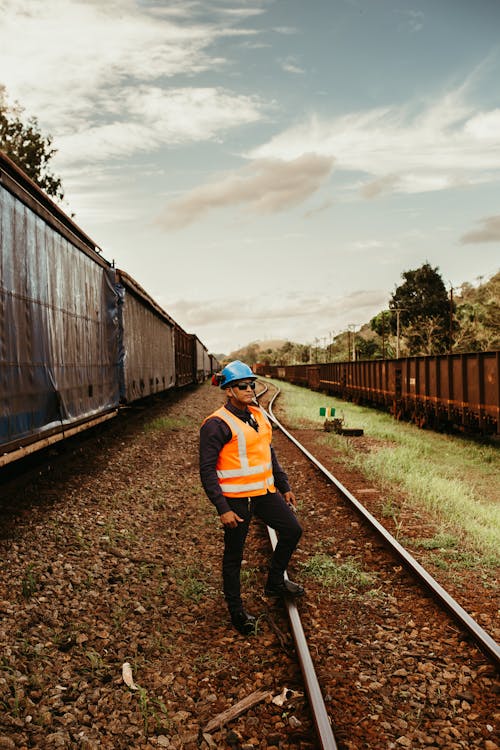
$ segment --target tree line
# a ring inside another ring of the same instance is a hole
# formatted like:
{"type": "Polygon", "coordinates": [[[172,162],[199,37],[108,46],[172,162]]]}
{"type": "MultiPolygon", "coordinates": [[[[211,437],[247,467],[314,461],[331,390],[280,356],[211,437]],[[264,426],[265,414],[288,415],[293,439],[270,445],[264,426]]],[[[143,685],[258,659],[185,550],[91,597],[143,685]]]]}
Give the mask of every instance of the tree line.
{"type": "Polygon", "coordinates": [[[402,281],[392,295],[387,309],[381,311],[357,331],[348,330],[338,334],[326,345],[318,337],[311,343],[305,344],[286,341],[272,348],[258,342],[254,342],[229,355],[229,359],[237,357],[249,363],[288,364],[314,363],[358,359],[394,358],[398,356],[430,355],[495,350],[500,348],[500,272],[478,287],[467,281],[460,288],[448,291],[438,269],[426,262],[419,268],[403,272],[402,281]]]}

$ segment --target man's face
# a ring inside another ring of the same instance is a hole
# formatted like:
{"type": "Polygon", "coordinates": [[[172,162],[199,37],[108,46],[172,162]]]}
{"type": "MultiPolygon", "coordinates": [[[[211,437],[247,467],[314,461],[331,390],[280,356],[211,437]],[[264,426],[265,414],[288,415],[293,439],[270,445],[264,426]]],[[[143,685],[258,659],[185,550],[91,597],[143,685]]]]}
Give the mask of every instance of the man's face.
{"type": "Polygon", "coordinates": [[[237,402],[245,406],[253,402],[255,390],[255,381],[247,379],[241,379],[243,380],[237,381],[228,388],[229,396],[237,402]]]}

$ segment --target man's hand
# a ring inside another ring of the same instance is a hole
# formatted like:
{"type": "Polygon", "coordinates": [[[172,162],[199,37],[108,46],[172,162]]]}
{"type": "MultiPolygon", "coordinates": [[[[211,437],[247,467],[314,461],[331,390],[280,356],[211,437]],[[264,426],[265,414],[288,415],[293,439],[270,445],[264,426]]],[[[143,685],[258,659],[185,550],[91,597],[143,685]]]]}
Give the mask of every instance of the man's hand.
{"type": "Polygon", "coordinates": [[[220,515],[220,521],[224,527],[235,528],[237,527],[238,523],[245,521],[240,517],[233,511],[229,511],[220,515]]]}
{"type": "Polygon", "coordinates": [[[287,491],[289,492],[284,493],[284,498],[287,503],[295,509],[296,507],[296,498],[293,492],[291,491],[287,491]]]}

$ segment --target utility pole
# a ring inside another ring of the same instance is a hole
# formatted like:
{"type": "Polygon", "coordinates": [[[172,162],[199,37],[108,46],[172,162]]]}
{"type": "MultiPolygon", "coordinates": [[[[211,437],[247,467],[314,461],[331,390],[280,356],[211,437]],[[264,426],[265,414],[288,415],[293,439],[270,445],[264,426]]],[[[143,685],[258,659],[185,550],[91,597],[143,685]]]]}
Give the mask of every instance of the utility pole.
{"type": "Polygon", "coordinates": [[[450,281],[450,293],[449,316],[449,353],[451,354],[453,346],[453,330],[454,326],[453,309],[454,302],[453,298],[453,294],[454,288],[450,281]]]}
{"type": "Polygon", "coordinates": [[[400,309],[396,309],[397,321],[397,335],[396,333],[397,338],[396,343],[396,358],[399,359],[400,357],[400,309]]]}
{"type": "Polygon", "coordinates": [[[394,308],[393,310],[396,314],[397,318],[397,322],[396,343],[396,358],[399,359],[400,357],[400,313],[407,310],[404,308],[394,308]]]}
{"type": "Polygon", "coordinates": [[[382,358],[385,359],[385,311],[382,311],[382,358]]]}
{"type": "Polygon", "coordinates": [[[352,323],[348,325],[348,332],[349,334],[352,330],[352,356],[350,352],[349,351],[348,358],[352,358],[352,361],[356,361],[355,337],[355,330],[357,326],[357,324],[352,324],[352,323]]]}

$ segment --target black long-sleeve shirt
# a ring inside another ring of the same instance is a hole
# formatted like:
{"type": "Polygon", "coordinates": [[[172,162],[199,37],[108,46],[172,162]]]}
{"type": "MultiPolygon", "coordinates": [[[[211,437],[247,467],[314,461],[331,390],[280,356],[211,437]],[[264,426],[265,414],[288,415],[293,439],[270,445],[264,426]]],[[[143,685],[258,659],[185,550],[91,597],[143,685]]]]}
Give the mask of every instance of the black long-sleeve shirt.
{"type": "MultiPolygon", "coordinates": [[[[200,430],[200,475],[203,487],[209,499],[215,506],[220,516],[231,510],[226,498],[222,493],[216,471],[216,466],[219,454],[223,447],[232,437],[231,429],[223,420],[217,417],[212,417],[203,424],[200,430]]],[[[271,447],[271,454],[273,474],[276,488],[283,494],[290,491],[287,474],[280,465],[272,446],[271,447]]],[[[236,408],[229,401],[223,406],[235,416],[245,422],[251,424],[252,418],[251,412],[246,409],[242,411],[236,408]]]]}

